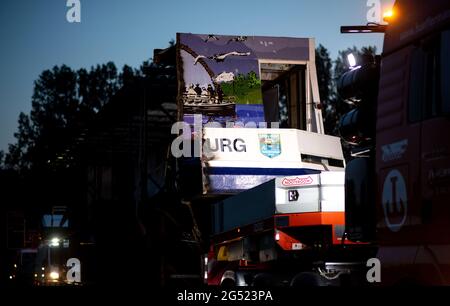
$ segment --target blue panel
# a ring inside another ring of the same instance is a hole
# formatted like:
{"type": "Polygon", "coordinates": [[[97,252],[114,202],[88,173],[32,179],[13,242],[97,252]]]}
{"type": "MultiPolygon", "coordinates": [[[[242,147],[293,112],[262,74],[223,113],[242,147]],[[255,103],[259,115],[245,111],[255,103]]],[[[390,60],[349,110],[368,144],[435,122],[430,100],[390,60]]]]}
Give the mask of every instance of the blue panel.
{"type": "Polygon", "coordinates": [[[262,104],[250,105],[241,104],[237,104],[236,106],[237,120],[246,124],[249,122],[254,122],[258,124],[265,121],[264,111],[264,107],[262,104]]]}
{"type": "Polygon", "coordinates": [[[207,175],[207,193],[238,193],[250,189],[267,182],[277,177],[312,174],[321,173],[317,170],[303,168],[299,169],[267,168],[208,168],[209,173],[207,175]],[[213,174],[210,172],[216,172],[213,174]]]}
{"type": "Polygon", "coordinates": [[[318,170],[303,168],[247,168],[225,167],[211,167],[206,169],[206,172],[211,175],[262,175],[285,176],[289,176],[311,174],[316,174],[321,172],[318,170]]]}

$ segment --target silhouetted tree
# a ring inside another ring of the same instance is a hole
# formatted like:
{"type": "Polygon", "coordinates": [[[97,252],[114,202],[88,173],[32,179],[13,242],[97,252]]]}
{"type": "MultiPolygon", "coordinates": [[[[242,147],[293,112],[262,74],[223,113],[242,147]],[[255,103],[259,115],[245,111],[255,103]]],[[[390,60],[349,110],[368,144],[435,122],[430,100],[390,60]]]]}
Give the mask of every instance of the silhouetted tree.
{"type": "Polygon", "coordinates": [[[28,170],[31,165],[30,154],[35,138],[35,132],[31,124],[29,116],[22,112],[19,114],[18,125],[18,131],[14,135],[17,140],[16,144],[10,144],[8,153],[5,157],[5,164],[7,168],[18,171],[19,170],[28,170]]]}
{"type": "Polygon", "coordinates": [[[117,69],[113,62],[108,62],[107,64],[99,65],[92,67],[88,73],[85,69],[80,69],[78,72],[78,92],[81,105],[88,110],[96,113],[104,106],[118,89],[120,85],[119,83],[117,69]]]}
{"type": "Polygon", "coordinates": [[[18,122],[18,130],[14,135],[17,142],[9,145],[8,152],[4,158],[5,168],[20,170],[30,169],[34,165],[45,165],[70,139],[74,135],[105,105],[121,86],[132,83],[139,73],[128,66],[124,66],[120,75],[114,63],[108,62],[107,64],[99,65],[90,68],[90,70],[82,69],[75,71],[64,65],[43,71],[35,82],[32,99],[32,109],[29,116],[21,112],[18,122]]]}
{"type": "Polygon", "coordinates": [[[319,91],[322,107],[322,114],[324,122],[325,134],[333,134],[335,126],[335,120],[329,115],[332,114],[334,97],[332,74],[332,61],[329,54],[328,50],[324,46],[320,44],[315,51],[316,63],[319,91]]]}
{"type": "Polygon", "coordinates": [[[0,150],[0,170],[3,169],[4,169],[4,160],[5,154],[3,150],[0,150]]]}
{"type": "Polygon", "coordinates": [[[134,83],[135,82],[137,77],[139,77],[140,73],[138,70],[135,70],[131,67],[127,65],[124,65],[122,69],[122,71],[119,76],[119,86],[126,86],[134,83]]]}
{"type": "Polygon", "coordinates": [[[336,85],[339,78],[349,69],[347,61],[347,56],[349,53],[353,53],[358,61],[363,55],[376,55],[376,47],[363,47],[360,49],[354,47],[341,51],[339,51],[337,59],[333,63],[330,58],[328,50],[324,46],[319,45],[316,50],[316,64],[320,96],[322,104],[322,110],[324,121],[324,127],[327,134],[339,136],[339,130],[338,132],[340,118],[351,109],[351,106],[344,102],[339,96],[337,92],[336,85]]]}

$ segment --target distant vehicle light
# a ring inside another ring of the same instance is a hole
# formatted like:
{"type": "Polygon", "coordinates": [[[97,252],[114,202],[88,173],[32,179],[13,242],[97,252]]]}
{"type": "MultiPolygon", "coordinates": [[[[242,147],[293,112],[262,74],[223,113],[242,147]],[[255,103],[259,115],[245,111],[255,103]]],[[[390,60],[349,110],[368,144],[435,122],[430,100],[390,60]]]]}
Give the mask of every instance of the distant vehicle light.
{"type": "Polygon", "coordinates": [[[347,60],[350,68],[352,68],[356,67],[357,64],[356,59],[353,53],[349,53],[347,56],[347,60]]]}
{"type": "Polygon", "coordinates": [[[277,232],[276,231],[275,237],[275,241],[279,241],[280,239],[280,234],[277,232]]]}
{"type": "Polygon", "coordinates": [[[54,280],[59,279],[59,273],[55,271],[52,271],[49,275],[50,278],[54,280]]]}
{"type": "Polygon", "coordinates": [[[50,241],[50,246],[56,247],[59,246],[60,240],[59,238],[55,237],[56,238],[52,238],[50,241]]]}

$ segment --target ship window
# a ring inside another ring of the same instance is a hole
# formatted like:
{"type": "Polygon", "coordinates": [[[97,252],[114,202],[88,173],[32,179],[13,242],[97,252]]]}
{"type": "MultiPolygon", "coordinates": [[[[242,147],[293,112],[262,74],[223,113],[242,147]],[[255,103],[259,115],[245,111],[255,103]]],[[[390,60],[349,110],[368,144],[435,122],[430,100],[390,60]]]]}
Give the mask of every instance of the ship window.
{"type": "Polygon", "coordinates": [[[450,114],[450,30],[446,30],[439,35],[425,39],[420,46],[413,51],[411,60],[410,81],[410,87],[408,107],[408,117],[410,122],[417,122],[426,119],[437,117],[446,114],[450,114]]]}
{"type": "Polygon", "coordinates": [[[425,111],[425,118],[429,118],[436,117],[440,112],[439,108],[440,106],[438,100],[438,85],[439,87],[438,78],[438,71],[439,67],[438,62],[438,55],[437,40],[433,40],[433,43],[427,44],[425,47],[426,56],[425,71],[425,111]]]}
{"type": "Polygon", "coordinates": [[[423,86],[424,82],[425,55],[425,52],[420,48],[418,48],[413,51],[411,63],[410,78],[409,108],[409,122],[419,122],[422,118],[422,106],[423,104],[425,91],[423,86]]]}

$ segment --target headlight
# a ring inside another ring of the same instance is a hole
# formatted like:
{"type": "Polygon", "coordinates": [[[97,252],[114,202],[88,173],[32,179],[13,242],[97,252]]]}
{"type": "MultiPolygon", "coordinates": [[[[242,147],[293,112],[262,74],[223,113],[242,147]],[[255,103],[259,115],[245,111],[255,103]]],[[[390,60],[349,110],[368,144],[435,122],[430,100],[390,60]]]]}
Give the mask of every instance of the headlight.
{"type": "Polygon", "coordinates": [[[350,68],[352,68],[356,67],[357,64],[356,59],[354,55],[355,54],[349,53],[347,56],[347,60],[350,68]]]}
{"type": "Polygon", "coordinates": [[[59,246],[60,240],[59,238],[55,237],[56,238],[52,238],[50,241],[50,246],[56,247],[59,246]]]}
{"type": "Polygon", "coordinates": [[[59,279],[59,273],[55,271],[54,271],[50,273],[49,276],[50,278],[54,280],[59,279]]]}

